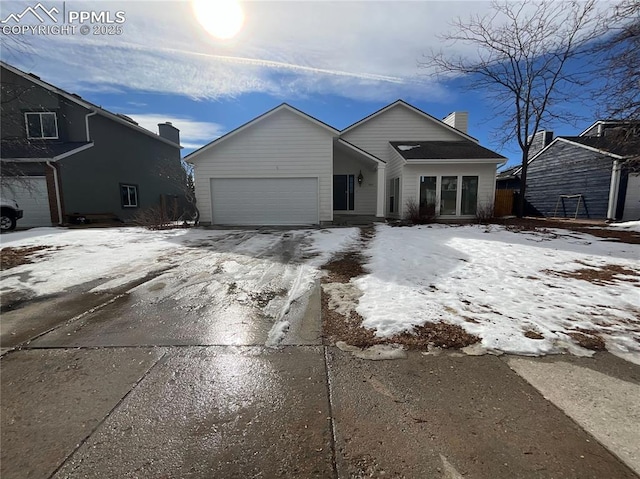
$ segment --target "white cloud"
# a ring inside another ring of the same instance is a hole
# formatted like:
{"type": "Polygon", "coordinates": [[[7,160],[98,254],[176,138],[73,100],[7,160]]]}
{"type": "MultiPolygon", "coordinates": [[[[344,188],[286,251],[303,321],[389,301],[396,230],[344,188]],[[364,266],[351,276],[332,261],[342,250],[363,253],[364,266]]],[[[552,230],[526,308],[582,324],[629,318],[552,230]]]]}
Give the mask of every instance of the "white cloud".
{"type": "Polygon", "coordinates": [[[221,136],[225,131],[223,126],[216,123],[196,121],[186,117],[157,113],[147,113],[143,114],[135,113],[124,113],[142,126],[142,127],[156,133],[158,132],[158,123],[171,122],[173,126],[180,130],[180,135],[181,145],[187,149],[195,149],[200,147],[221,136]]]}
{"type": "MultiPolygon", "coordinates": [[[[424,51],[438,45],[435,36],[453,16],[482,10],[485,2],[300,2],[242,2],[247,22],[240,34],[231,41],[218,41],[208,36],[193,16],[188,2],[103,2],[101,9],[126,11],[122,35],[52,36],[31,38],[35,54],[31,60],[21,59],[21,65],[45,75],[52,83],[81,92],[98,88],[129,88],[160,93],[176,93],[194,98],[213,99],[255,92],[267,93],[287,99],[317,93],[332,93],[355,99],[391,100],[399,97],[441,99],[444,92],[432,81],[420,76],[416,63],[424,51]]],[[[68,2],[69,8],[95,10],[95,3],[68,2]]]]}
{"type": "MultiPolygon", "coordinates": [[[[226,41],[215,40],[207,34],[194,17],[188,1],[166,1],[162,2],[100,2],[101,9],[126,12],[122,35],[48,36],[30,38],[36,57],[20,59],[19,63],[44,75],[55,84],[78,91],[100,88],[128,88],[161,93],[175,93],[193,98],[214,99],[258,92],[289,99],[316,93],[331,93],[358,100],[392,100],[398,98],[438,101],[446,98],[445,91],[417,67],[417,62],[432,48],[469,55],[477,55],[474,47],[442,45],[437,35],[448,30],[453,18],[485,13],[490,3],[482,1],[385,1],[335,2],[315,1],[277,2],[264,1],[242,2],[247,22],[236,38],[226,41]]],[[[92,2],[68,2],[68,8],[93,10],[96,4],[92,2]]]]}

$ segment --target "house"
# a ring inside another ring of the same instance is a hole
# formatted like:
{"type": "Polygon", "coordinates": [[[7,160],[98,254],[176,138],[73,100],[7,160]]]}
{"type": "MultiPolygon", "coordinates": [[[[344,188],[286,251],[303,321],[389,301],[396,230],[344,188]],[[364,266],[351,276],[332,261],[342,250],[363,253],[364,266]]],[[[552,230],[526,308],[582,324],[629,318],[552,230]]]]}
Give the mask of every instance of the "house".
{"type": "Polygon", "coordinates": [[[640,124],[616,121],[597,121],[578,136],[559,136],[530,158],[528,166],[526,198],[530,214],[551,217],[565,217],[589,219],[628,220],[640,219],[640,181],[637,166],[640,155],[640,124]]]}
{"type": "Polygon", "coordinates": [[[188,155],[185,159],[194,165],[195,192],[203,224],[270,225],[331,223],[339,218],[353,216],[403,218],[411,201],[433,208],[437,216],[444,219],[473,218],[479,209],[491,207],[494,198],[496,167],[507,159],[479,145],[477,140],[467,134],[467,113],[455,112],[441,121],[400,99],[340,131],[285,103],[267,112],[188,155]]]}
{"type": "Polygon", "coordinates": [[[0,156],[2,169],[2,195],[16,199],[24,211],[24,216],[19,222],[19,226],[47,226],[65,223],[75,218],[105,215],[125,221],[129,220],[141,210],[170,201],[172,205],[177,197],[184,194],[184,172],[181,165],[179,131],[169,123],[159,124],[159,134],[148,131],[126,116],[110,112],[74,94],[63,90],[33,75],[2,62],[0,66],[2,107],[1,118],[0,156]]]}

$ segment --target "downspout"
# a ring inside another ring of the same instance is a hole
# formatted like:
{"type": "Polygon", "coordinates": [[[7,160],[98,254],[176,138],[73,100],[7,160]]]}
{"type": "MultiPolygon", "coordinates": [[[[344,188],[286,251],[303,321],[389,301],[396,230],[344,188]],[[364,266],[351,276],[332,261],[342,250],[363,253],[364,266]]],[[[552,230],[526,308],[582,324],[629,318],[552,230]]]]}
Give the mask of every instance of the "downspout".
{"type": "Polygon", "coordinates": [[[92,141],[90,140],[89,121],[89,117],[93,116],[97,114],[97,111],[92,111],[85,116],[86,130],[86,141],[88,142],[92,141]]]}
{"type": "Polygon", "coordinates": [[[63,223],[62,218],[62,210],[60,193],[58,173],[56,168],[50,161],[46,161],[47,166],[51,167],[53,171],[54,183],[56,198],[58,217],[58,225],[61,225],[63,223]]]}
{"type": "Polygon", "coordinates": [[[619,189],[620,179],[620,170],[621,172],[620,164],[618,160],[614,160],[612,170],[608,205],[607,216],[607,220],[615,220],[616,209],[619,189]]]}

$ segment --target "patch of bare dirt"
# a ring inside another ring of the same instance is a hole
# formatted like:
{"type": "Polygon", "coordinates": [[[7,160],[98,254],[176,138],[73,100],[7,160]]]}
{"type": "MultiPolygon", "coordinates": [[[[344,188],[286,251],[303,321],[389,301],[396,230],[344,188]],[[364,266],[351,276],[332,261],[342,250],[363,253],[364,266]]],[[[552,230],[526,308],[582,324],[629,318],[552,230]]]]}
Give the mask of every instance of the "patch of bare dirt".
{"type": "Polygon", "coordinates": [[[49,253],[58,249],[60,247],[44,246],[34,246],[30,247],[7,247],[0,249],[0,270],[5,270],[25,264],[31,263],[46,256],[49,253]]]}
{"type": "Polygon", "coordinates": [[[602,351],[606,350],[605,342],[602,338],[593,332],[589,331],[573,331],[566,334],[571,337],[578,345],[586,349],[597,351],[602,351]]]}
{"type": "Polygon", "coordinates": [[[445,348],[463,348],[472,344],[479,342],[480,338],[467,332],[462,327],[442,322],[437,323],[427,323],[421,326],[415,326],[411,333],[404,333],[391,338],[390,342],[404,345],[410,349],[415,349],[424,350],[430,345],[445,348]]]}
{"type": "MultiPolygon", "coordinates": [[[[631,282],[635,283],[640,282],[636,277],[640,277],[640,272],[618,265],[609,264],[602,266],[590,266],[586,268],[582,268],[572,271],[565,271],[543,270],[544,273],[550,274],[566,278],[577,279],[590,282],[594,284],[604,286],[613,284],[616,282],[631,282]]],[[[586,263],[577,262],[581,265],[586,263]]]]}
{"type": "MultiPolygon", "coordinates": [[[[415,327],[413,331],[389,338],[377,338],[372,330],[367,329],[362,326],[363,319],[356,311],[351,311],[348,315],[344,315],[329,307],[329,294],[322,289],[321,294],[321,309],[323,321],[323,334],[325,341],[337,342],[343,341],[350,345],[362,348],[370,347],[379,344],[401,344],[410,349],[426,349],[429,345],[447,348],[462,348],[477,342],[481,339],[466,332],[462,327],[441,322],[437,323],[431,323],[415,327]]],[[[332,283],[347,283],[351,280],[366,273],[362,265],[364,257],[358,252],[349,252],[332,260],[322,267],[329,273],[323,280],[323,284],[332,283]]],[[[375,228],[362,228],[361,233],[361,246],[366,245],[375,235],[375,228]]]]}
{"type": "Polygon", "coordinates": [[[351,279],[365,274],[366,272],[362,265],[363,261],[362,255],[358,252],[348,252],[341,256],[330,261],[321,267],[328,272],[328,275],[325,282],[329,282],[348,283],[351,279]]]}
{"type": "Polygon", "coordinates": [[[539,340],[545,339],[544,338],[544,336],[538,332],[532,330],[528,330],[524,332],[524,336],[530,339],[539,340]]]}
{"type": "Polygon", "coordinates": [[[609,228],[605,228],[605,223],[601,221],[590,221],[549,219],[541,218],[510,218],[508,219],[497,219],[493,223],[504,225],[507,230],[518,232],[529,231],[540,233],[549,232],[548,228],[563,229],[588,234],[608,240],[621,242],[631,244],[640,244],[640,233],[632,231],[609,228]]]}

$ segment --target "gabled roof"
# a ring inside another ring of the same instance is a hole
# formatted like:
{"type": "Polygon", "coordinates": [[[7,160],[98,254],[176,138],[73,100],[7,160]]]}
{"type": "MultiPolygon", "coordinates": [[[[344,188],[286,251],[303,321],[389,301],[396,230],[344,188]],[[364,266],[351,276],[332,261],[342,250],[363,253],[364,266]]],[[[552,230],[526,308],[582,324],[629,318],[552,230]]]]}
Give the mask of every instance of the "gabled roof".
{"type": "Polygon", "coordinates": [[[5,140],[0,143],[0,158],[5,161],[28,161],[32,162],[49,161],[57,161],[94,146],[94,142],[69,142],[65,143],[59,142],[33,142],[5,140]]]}
{"type": "Polygon", "coordinates": [[[499,172],[498,172],[496,177],[498,180],[507,179],[517,178],[521,173],[522,167],[521,165],[515,165],[517,166],[510,167],[499,172]]]}
{"type": "Polygon", "coordinates": [[[98,114],[152,138],[177,148],[182,148],[181,146],[165,138],[134,123],[124,115],[113,113],[86,100],[76,94],[68,92],[42,80],[35,75],[23,72],[23,71],[4,62],[0,61],[0,65],[15,74],[37,85],[63,97],[68,100],[84,108],[94,111],[98,114]]]}
{"type": "Polygon", "coordinates": [[[625,142],[615,141],[611,138],[606,136],[597,137],[585,136],[586,137],[578,136],[564,136],[560,137],[556,137],[551,143],[531,157],[526,163],[529,164],[560,141],[577,147],[586,149],[619,160],[636,157],[640,154],[640,139],[629,140],[625,142]]]}
{"type": "Polygon", "coordinates": [[[621,159],[627,157],[640,155],[640,138],[622,139],[605,135],[597,137],[585,136],[570,137],[566,136],[560,137],[564,140],[597,150],[598,152],[621,159]]]}
{"type": "Polygon", "coordinates": [[[395,150],[406,160],[445,160],[450,159],[454,160],[467,159],[486,159],[507,160],[503,156],[476,143],[466,140],[461,141],[391,141],[390,143],[395,150]]]}
{"type": "Polygon", "coordinates": [[[415,113],[429,120],[437,123],[441,126],[449,130],[458,134],[462,137],[472,141],[477,142],[477,139],[452,127],[440,120],[410,104],[400,99],[399,99],[362,119],[344,129],[339,133],[342,135],[356,128],[389,110],[398,106],[406,108],[415,113]]]}
{"type": "Polygon", "coordinates": [[[633,126],[637,127],[640,126],[640,121],[636,120],[620,120],[611,119],[607,120],[597,120],[580,134],[579,136],[584,136],[592,130],[601,124],[603,127],[620,126],[633,126]]]}
{"type": "Polygon", "coordinates": [[[262,114],[237,128],[218,138],[187,155],[184,159],[188,161],[192,161],[199,155],[205,151],[223,142],[257,123],[266,119],[276,113],[283,110],[291,112],[312,123],[324,129],[333,135],[338,135],[339,131],[327,124],[290,105],[286,103],[283,103],[278,106],[262,114]]]}

